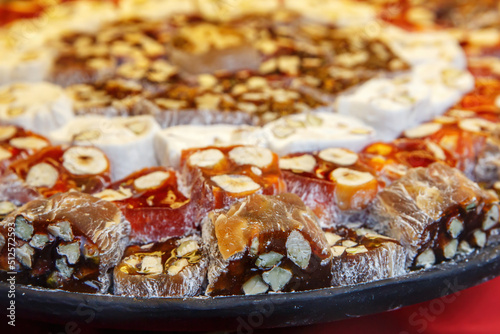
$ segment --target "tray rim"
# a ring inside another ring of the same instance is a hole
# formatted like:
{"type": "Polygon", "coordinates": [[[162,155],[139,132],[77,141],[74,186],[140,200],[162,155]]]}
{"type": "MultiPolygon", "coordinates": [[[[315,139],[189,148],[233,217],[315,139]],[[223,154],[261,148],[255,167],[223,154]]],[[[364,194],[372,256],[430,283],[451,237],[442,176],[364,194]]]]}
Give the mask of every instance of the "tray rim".
{"type": "MultiPolygon", "coordinates": [[[[133,324],[140,320],[148,320],[147,329],[156,330],[165,329],[164,325],[169,324],[171,330],[192,330],[207,329],[222,330],[240,328],[243,320],[248,324],[252,316],[260,319],[258,328],[281,327],[313,324],[363,316],[392,310],[448,295],[446,288],[457,287],[454,293],[500,276],[500,245],[492,245],[456,261],[443,263],[430,268],[413,272],[398,277],[341,287],[334,287],[290,293],[278,293],[250,296],[197,297],[177,298],[140,298],[117,296],[109,294],[86,294],[16,285],[16,314],[21,318],[54,323],[74,322],[87,323],[86,318],[75,316],[75,312],[92,314],[91,327],[101,328],[134,329],[140,330],[145,328],[133,324]],[[267,318],[266,310],[273,310],[267,318]]],[[[6,302],[9,285],[5,282],[0,282],[0,301],[6,302]]]]}

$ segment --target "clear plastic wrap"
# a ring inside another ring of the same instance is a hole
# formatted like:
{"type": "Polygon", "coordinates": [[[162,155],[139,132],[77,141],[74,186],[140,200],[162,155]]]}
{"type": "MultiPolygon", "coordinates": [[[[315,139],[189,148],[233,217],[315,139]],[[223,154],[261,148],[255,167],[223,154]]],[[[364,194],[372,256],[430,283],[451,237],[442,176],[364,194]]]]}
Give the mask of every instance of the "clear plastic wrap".
{"type": "Polygon", "coordinates": [[[196,208],[190,200],[178,175],[174,170],[162,167],[152,167],[135,172],[121,180],[115,182],[106,189],[93,195],[115,203],[121,210],[131,225],[131,241],[145,243],[158,241],[170,237],[177,237],[192,234],[196,231],[198,225],[195,219],[196,208]]]}
{"type": "Polygon", "coordinates": [[[0,232],[6,239],[9,227],[15,226],[16,240],[16,260],[14,269],[7,266],[7,246],[0,250],[1,267],[2,271],[17,271],[16,281],[20,283],[79,292],[106,293],[110,285],[109,270],[119,263],[128,241],[130,226],[117,207],[113,204],[80,192],[69,192],[56,195],[48,199],[32,201],[10,214],[4,221],[0,222],[0,232]]]}
{"type": "Polygon", "coordinates": [[[205,281],[208,261],[202,249],[200,237],[190,236],[181,239],[175,238],[153,244],[129,246],[125,251],[124,257],[114,270],[114,294],[118,295],[136,297],[192,297],[200,294],[205,281]]]}
{"type": "Polygon", "coordinates": [[[286,292],[306,290],[331,286],[331,253],[323,232],[319,226],[316,217],[295,194],[287,194],[268,196],[255,194],[232,206],[227,210],[213,211],[203,222],[202,236],[209,261],[207,294],[213,296],[219,295],[258,294],[265,293],[269,290],[286,292]]]}
{"type": "Polygon", "coordinates": [[[407,262],[408,266],[416,267],[427,266],[452,258],[458,253],[472,251],[473,247],[484,248],[490,230],[498,226],[499,213],[498,198],[489,192],[483,190],[475,183],[466,178],[461,172],[442,163],[434,163],[425,168],[419,168],[411,169],[407,174],[384,189],[379,193],[372,209],[373,218],[379,223],[378,227],[397,240],[404,246],[408,253],[407,262]]]}

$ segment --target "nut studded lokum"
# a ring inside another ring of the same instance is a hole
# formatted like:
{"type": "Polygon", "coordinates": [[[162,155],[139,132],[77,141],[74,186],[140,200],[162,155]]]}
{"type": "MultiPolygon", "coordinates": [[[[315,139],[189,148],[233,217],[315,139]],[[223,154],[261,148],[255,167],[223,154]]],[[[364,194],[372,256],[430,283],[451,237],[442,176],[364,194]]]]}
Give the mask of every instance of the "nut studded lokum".
{"type": "Polygon", "coordinates": [[[232,206],[227,210],[213,211],[203,222],[202,236],[209,256],[208,283],[206,293],[211,296],[244,294],[249,295],[265,293],[269,291],[283,292],[306,290],[325,287],[331,285],[331,253],[323,232],[320,228],[315,216],[296,195],[288,194],[269,196],[255,194],[232,206]]]}
{"type": "Polygon", "coordinates": [[[191,193],[191,201],[197,206],[199,222],[211,210],[224,208],[241,199],[252,194],[257,193],[268,195],[274,195],[283,192],[286,188],[279,167],[279,160],[276,154],[267,149],[255,146],[231,146],[229,147],[208,147],[183,151],[181,158],[181,168],[191,193]]]}
{"type": "Polygon", "coordinates": [[[498,160],[500,156],[500,144],[498,126],[500,120],[496,114],[487,112],[476,112],[465,110],[452,109],[443,116],[435,119],[433,122],[423,124],[415,128],[409,129],[404,132],[404,136],[408,138],[426,138],[436,143],[444,149],[451,153],[453,157],[457,162],[456,167],[463,172],[471,179],[478,182],[492,183],[498,178],[499,172],[498,160]]]}
{"type": "Polygon", "coordinates": [[[426,167],[435,162],[441,161],[454,168],[456,163],[452,153],[438,145],[438,144],[428,139],[413,139],[401,138],[388,143],[377,142],[366,147],[360,154],[360,160],[377,172],[377,175],[388,184],[404,175],[410,168],[421,167],[426,167]]]}
{"type": "Polygon", "coordinates": [[[196,230],[196,226],[192,206],[188,197],[183,193],[184,189],[175,171],[161,167],[153,167],[138,171],[121,180],[117,181],[104,190],[94,195],[95,196],[115,203],[121,210],[131,225],[131,241],[136,242],[154,242],[169,237],[176,237],[191,234],[196,230]]]}
{"type": "Polygon", "coordinates": [[[293,154],[280,158],[280,167],[283,171],[283,176],[287,187],[287,191],[298,195],[304,202],[319,218],[321,226],[325,228],[345,223],[353,219],[360,220],[365,213],[367,207],[372,202],[383,183],[378,181],[373,170],[361,161],[357,153],[341,148],[329,148],[312,154],[306,153],[293,154]]]}
{"type": "Polygon", "coordinates": [[[0,186],[0,197],[4,200],[16,201],[22,204],[39,197],[49,197],[55,194],[71,190],[76,190],[86,193],[94,193],[102,190],[110,182],[109,161],[102,151],[94,147],[74,146],[67,147],[55,146],[49,146],[25,159],[18,160],[11,164],[8,170],[1,179],[0,186]]]}
{"type": "Polygon", "coordinates": [[[16,282],[20,283],[79,292],[106,293],[110,284],[109,272],[120,260],[127,244],[130,227],[118,208],[113,204],[79,192],[71,192],[56,195],[48,199],[32,201],[9,215],[4,221],[0,222],[0,239],[6,241],[10,226],[15,228],[15,266],[8,264],[8,250],[3,242],[0,251],[0,276],[7,271],[17,271],[16,282]]]}
{"type": "Polygon", "coordinates": [[[119,295],[137,297],[188,297],[200,294],[205,280],[207,268],[207,259],[202,249],[199,237],[192,236],[184,238],[175,238],[153,244],[143,245],[134,245],[127,248],[121,261],[114,269],[114,294],[119,295]]]}
{"type": "Polygon", "coordinates": [[[113,180],[117,180],[125,177],[131,173],[144,168],[158,165],[155,153],[153,149],[155,134],[161,130],[155,120],[149,116],[139,116],[124,118],[108,118],[101,116],[91,116],[87,117],[77,117],[62,128],[50,134],[50,138],[53,144],[62,145],[83,145],[94,146],[102,150],[111,162],[111,175],[113,180]]]}
{"type": "Polygon", "coordinates": [[[428,266],[452,258],[459,252],[469,253],[474,248],[480,248],[485,246],[491,230],[498,227],[499,213],[498,198],[489,192],[483,190],[476,184],[465,177],[461,172],[442,163],[435,163],[425,168],[417,168],[410,170],[407,174],[384,189],[378,194],[372,211],[375,218],[388,235],[398,240],[408,251],[407,265],[414,267],[428,266]]]}
{"type": "Polygon", "coordinates": [[[19,159],[23,159],[50,145],[49,140],[42,136],[22,128],[11,125],[0,125],[0,175],[3,175],[8,166],[14,161],[19,159]]]}
{"type": "Polygon", "coordinates": [[[359,151],[375,139],[377,135],[374,129],[354,117],[327,112],[316,112],[314,113],[306,113],[288,116],[269,123],[263,127],[263,133],[269,144],[269,148],[281,156],[293,153],[307,152],[311,152],[333,147],[340,147],[355,151],[359,151]]]}
{"type": "Polygon", "coordinates": [[[241,71],[233,74],[217,75],[203,74],[196,77],[196,84],[174,84],[168,85],[155,94],[149,95],[145,101],[141,101],[135,109],[143,113],[152,114],[163,127],[193,124],[239,124],[261,125],[283,116],[324,108],[328,105],[314,96],[292,86],[288,80],[254,75],[248,71],[241,71]]]}
{"type": "Polygon", "coordinates": [[[329,229],[325,234],[333,256],[332,265],[332,286],[345,285],[349,285],[389,278],[401,275],[406,272],[406,254],[404,248],[394,239],[376,233],[368,229],[362,228],[354,230],[343,227],[338,227],[333,229],[329,229]]]}
{"type": "Polygon", "coordinates": [[[50,131],[54,130],[68,122],[74,117],[72,101],[65,93],[62,88],[52,84],[43,82],[37,83],[20,83],[4,86],[0,88],[0,121],[4,124],[8,124],[21,126],[28,130],[35,131],[43,135],[47,136],[50,131]]]}

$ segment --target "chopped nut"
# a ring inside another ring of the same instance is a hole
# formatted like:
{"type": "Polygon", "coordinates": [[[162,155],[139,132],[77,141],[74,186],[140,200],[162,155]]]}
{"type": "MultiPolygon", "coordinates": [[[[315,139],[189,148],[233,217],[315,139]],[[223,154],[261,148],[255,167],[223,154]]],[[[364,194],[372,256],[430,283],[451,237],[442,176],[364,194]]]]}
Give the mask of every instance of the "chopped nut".
{"type": "Polygon", "coordinates": [[[464,225],[462,221],[456,218],[452,219],[448,226],[447,230],[451,237],[453,238],[457,238],[463,230],[464,229],[464,225]]]}
{"type": "Polygon", "coordinates": [[[458,251],[462,254],[466,254],[465,255],[472,253],[474,250],[467,241],[463,240],[464,241],[461,241],[458,247],[458,251]]]}
{"type": "Polygon", "coordinates": [[[188,266],[189,264],[188,260],[184,258],[180,258],[182,259],[177,260],[171,264],[168,268],[167,272],[170,276],[174,276],[181,272],[184,268],[188,266]]]}
{"type": "Polygon", "coordinates": [[[497,205],[493,205],[491,208],[485,215],[482,225],[483,230],[487,231],[493,227],[498,224],[499,218],[499,209],[497,205]]]}
{"type": "Polygon", "coordinates": [[[32,237],[34,230],[33,226],[22,216],[20,215],[15,218],[15,235],[19,238],[23,240],[27,241],[32,237]]]}
{"type": "Polygon", "coordinates": [[[189,241],[185,241],[180,244],[176,251],[176,253],[178,257],[182,257],[190,253],[197,251],[199,248],[199,247],[198,243],[194,240],[187,240],[189,241]]]}
{"type": "Polygon", "coordinates": [[[416,264],[417,266],[428,267],[434,264],[436,260],[436,258],[433,250],[432,249],[428,249],[423,252],[417,256],[416,260],[416,264]]]}
{"type": "Polygon", "coordinates": [[[69,264],[74,264],[79,261],[80,255],[80,242],[79,241],[65,245],[60,244],[57,248],[57,252],[61,255],[66,257],[69,264]]]}
{"type": "Polygon", "coordinates": [[[368,250],[364,245],[360,245],[356,247],[350,247],[345,250],[347,254],[354,255],[368,252],[368,250]]]}
{"type": "Polygon", "coordinates": [[[446,259],[451,259],[456,255],[458,246],[458,241],[457,239],[453,239],[444,246],[443,250],[443,254],[446,259]]]}
{"type": "Polygon", "coordinates": [[[262,294],[267,292],[269,288],[267,284],[265,283],[261,277],[257,275],[251,278],[243,284],[242,288],[245,295],[251,295],[262,294]]]}
{"type": "Polygon", "coordinates": [[[280,262],[283,257],[284,256],[280,254],[272,251],[271,252],[259,255],[255,263],[257,267],[262,268],[270,268],[274,266],[278,263],[280,262]]]}
{"type": "Polygon", "coordinates": [[[473,232],[474,241],[477,247],[483,248],[486,244],[486,238],[487,238],[486,234],[482,231],[478,229],[473,232]]]}
{"type": "Polygon", "coordinates": [[[58,270],[63,277],[67,279],[71,277],[74,271],[74,268],[69,267],[67,263],[65,258],[60,258],[55,261],[55,265],[58,270]]]}
{"type": "Polygon", "coordinates": [[[342,237],[336,234],[330,232],[326,232],[325,235],[326,239],[328,243],[328,245],[333,246],[340,240],[342,239],[342,237]]]}
{"type": "Polygon", "coordinates": [[[70,223],[67,221],[63,221],[54,224],[50,224],[47,229],[49,233],[51,233],[53,236],[58,237],[65,241],[69,241],[73,240],[73,234],[70,223]]]}
{"type": "Polygon", "coordinates": [[[43,249],[45,246],[49,241],[50,240],[48,235],[44,234],[35,234],[29,243],[30,246],[37,249],[43,249]]]}
{"type": "Polygon", "coordinates": [[[20,247],[16,247],[15,252],[16,258],[20,263],[26,267],[31,268],[32,268],[32,258],[35,252],[33,248],[31,247],[30,247],[27,243],[20,247]]]}
{"type": "Polygon", "coordinates": [[[358,243],[351,240],[345,240],[342,242],[342,246],[346,247],[346,248],[350,247],[354,247],[358,245],[358,243]]]}
{"type": "Polygon", "coordinates": [[[275,267],[271,270],[263,273],[262,275],[264,282],[270,286],[273,291],[281,291],[290,280],[292,277],[292,272],[286,269],[279,267],[275,267]]]}
{"type": "Polygon", "coordinates": [[[136,265],[136,269],[138,267],[137,272],[141,274],[149,274],[153,275],[160,274],[163,272],[163,266],[161,260],[162,260],[161,256],[158,255],[153,253],[153,254],[146,255],[141,259],[140,264],[139,266],[136,265]]]}
{"type": "Polygon", "coordinates": [[[333,246],[332,248],[331,246],[331,251],[334,257],[338,257],[342,255],[345,252],[346,248],[347,247],[341,246],[333,246]]]}
{"type": "Polygon", "coordinates": [[[294,230],[290,234],[287,239],[286,244],[287,253],[287,257],[291,259],[295,264],[305,270],[308,267],[312,251],[309,243],[300,232],[294,230]]]}

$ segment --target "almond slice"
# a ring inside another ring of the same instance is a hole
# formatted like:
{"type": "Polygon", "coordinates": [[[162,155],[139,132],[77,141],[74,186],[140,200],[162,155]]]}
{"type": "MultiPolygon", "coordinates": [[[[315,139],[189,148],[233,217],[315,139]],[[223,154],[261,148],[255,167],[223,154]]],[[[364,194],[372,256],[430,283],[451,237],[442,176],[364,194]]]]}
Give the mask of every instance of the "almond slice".
{"type": "Polygon", "coordinates": [[[305,269],[309,266],[309,262],[311,257],[311,247],[309,243],[300,232],[294,230],[289,235],[286,242],[287,256],[290,259],[298,266],[303,269],[305,269]]]}
{"type": "Polygon", "coordinates": [[[49,144],[47,141],[37,137],[28,136],[30,137],[22,137],[14,138],[10,140],[10,144],[15,147],[19,149],[23,149],[26,150],[30,149],[39,150],[43,148],[48,146],[49,144]]]}
{"type": "Polygon", "coordinates": [[[33,187],[43,187],[52,188],[55,184],[59,178],[59,174],[57,170],[51,165],[47,163],[40,163],[32,167],[31,167],[26,177],[26,185],[33,187]]]}
{"type": "Polygon", "coordinates": [[[242,288],[245,295],[253,295],[266,293],[268,291],[269,287],[263,280],[259,275],[256,275],[251,278],[243,284],[242,288]]]}
{"type": "Polygon", "coordinates": [[[63,161],[63,167],[71,173],[75,175],[95,175],[103,173],[110,167],[107,159],[103,152],[93,147],[77,147],[68,148],[62,157],[63,161]]]}
{"type": "Polygon", "coordinates": [[[162,184],[170,177],[170,173],[162,171],[156,171],[140,177],[134,180],[134,187],[138,190],[142,191],[143,190],[156,188],[162,184]]]}
{"type": "Polygon", "coordinates": [[[279,165],[281,169],[304,172],[309,172],[309,173],[313,172],[316,165],[316,159],[312,155],[307,154],[299,156],[288,158],[280,158],[279,165]]]}
{"type": "Polygon", "coordinates": [[[242,146],[232,149],[229,153],[229,158],[239,165],[252,165],[260,168],[264,168],[268,166],[272,163],[274,157],[271,151],[265,148],[250,146],[242,146]]]}
{"type": "Polygon", "coordinates": [[[219,163],[224,160],[224,154],[220,150],[214,149],[205,150],[199,151],[193,154],[189,157],[188,162],[190,165],[199,167],[204,168],[213,168],[219,163]]]}
{"type": "Polygon", "coordinates": [[[431,135],[437,132],[442,128],[442,124],[438,123],[426,123],[411,129],[404,131],[404,135],[408,138],[413,139],[423,138],[431,135]]]}
{"type": "Polygon", "coordinates": [[[261,186],[253,181],[250,177],[242,175],[218,175],[210,178],[214,183],[225,191],[230,193],[237,194],[252,192],[259,190],[261,186]]]}
{"type": "Polygon", "coordinates": [[[319,152],[319,156],[322,160],[336,164],[340,166],[350,166],[354,164],[358,161],[358,155],[350,150],[339,148],[329,148],[319,152]]]}
{"type": "Polygon", "coordinates": [[[14,126],[0,126],[0,141],[4,141],[9,139],[13,137],[17,132],[17,128],[14,126]]]}
{"type": "Polygon", "coordinates": [[[469,118],[467,119],[463,119],[459,121],[459,128],[465,131],[474,132],[485,132],[493,130],[495,127],[495,123],[479,118],[469,118]]]}

